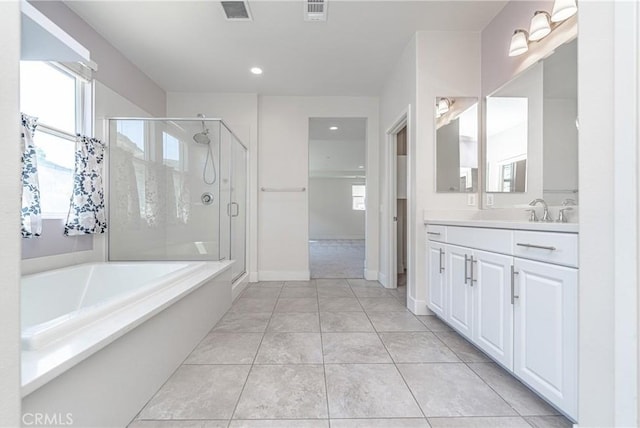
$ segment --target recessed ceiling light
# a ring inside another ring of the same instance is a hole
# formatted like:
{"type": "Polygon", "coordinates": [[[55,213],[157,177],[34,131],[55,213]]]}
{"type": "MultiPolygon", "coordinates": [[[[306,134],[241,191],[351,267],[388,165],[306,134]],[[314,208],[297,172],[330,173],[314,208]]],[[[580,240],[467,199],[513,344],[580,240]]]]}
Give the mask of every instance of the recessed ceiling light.
{"type": "Polygon", "coordinates": [[[332,126],[329,128],[331,131],[335,131],[339,129],[337,126],[332,126]]]}
{"type": "Polygon", "coordinates": [[[250,69],[251,73],[252,73],[256,75],[260,75],[264,72],[263,71],[261,68],[257,67],[253,67],[250,69]]]}
{"type": "Polygon", "coordinates": [[[358,168],[360,169],[364,169],[364,166],[363,165],[359,165],[358,168]]]}

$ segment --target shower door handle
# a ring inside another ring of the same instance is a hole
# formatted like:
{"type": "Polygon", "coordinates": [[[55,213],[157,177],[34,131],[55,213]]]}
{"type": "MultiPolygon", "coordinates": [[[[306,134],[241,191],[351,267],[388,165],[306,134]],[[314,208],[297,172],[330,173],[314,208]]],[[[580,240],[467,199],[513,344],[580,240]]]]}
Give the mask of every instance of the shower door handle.
{"type": "Polygon", "coordinates": [[[239,204],[235,202],[231,202],[230,206],[235,206],[236,208],[235,214],[231,214],[231,217],[238,217],[240,211],[239,204]]]}

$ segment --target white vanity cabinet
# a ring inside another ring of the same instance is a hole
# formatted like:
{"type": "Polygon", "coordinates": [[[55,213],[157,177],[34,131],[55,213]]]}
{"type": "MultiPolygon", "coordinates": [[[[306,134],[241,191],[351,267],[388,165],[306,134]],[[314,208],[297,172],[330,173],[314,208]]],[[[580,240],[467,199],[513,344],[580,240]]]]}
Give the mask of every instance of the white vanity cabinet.
{"type": "Polygon", "coordinates": [[[577,292],[578,281],[577,234],[436,225],[428,224],[428,276],[428,307],[448,324],[551,403],[576,421],[577,417],[577,292]]]}

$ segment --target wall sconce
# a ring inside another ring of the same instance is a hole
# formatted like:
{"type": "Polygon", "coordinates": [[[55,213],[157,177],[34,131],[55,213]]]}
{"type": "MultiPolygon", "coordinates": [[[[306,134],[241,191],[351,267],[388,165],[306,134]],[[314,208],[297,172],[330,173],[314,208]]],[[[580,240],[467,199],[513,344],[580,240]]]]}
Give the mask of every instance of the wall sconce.
{"type": "Polygon", "coordinates": [[[439,98],[436,103],[436,117],[438,118],[447,113],[455,101],[447,98],[442,97],[444,98],[439,98]]]}
{"type": "Polygon", "coordinates": [[[536,11],[530,22],[529,33],[522,29],[515,30],[510,43],[509,54],[511,57],[520,55],[528,51],[528,43],[540,41],[549,34],[563,21],[571,17],[577,12],[577,8],[575,0],[555,0],[551,15],[545,11],[536,11]]]}

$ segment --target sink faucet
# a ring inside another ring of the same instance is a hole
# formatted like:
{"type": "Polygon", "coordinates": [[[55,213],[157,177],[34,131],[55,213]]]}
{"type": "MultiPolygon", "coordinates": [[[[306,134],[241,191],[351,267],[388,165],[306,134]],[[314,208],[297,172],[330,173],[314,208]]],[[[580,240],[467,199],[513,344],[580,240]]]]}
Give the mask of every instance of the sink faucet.
{"type": "Polygon", "coordinates": [[[540,198],[536,198],[538,199],[535,199],[528,204],[531,206],[535,206],[539,203],[542,204],[544,209],[542,219],[541,217],[540,221],[545,222],[552,222],[551,216],[549,215],[548,206],[546,202],[542,199],[540,198]]]}
{"type": "Polygon", "coordinates": [[[568,205],[576,205],[576,201],[574,199],[566,198],[562,203],[563,208],[560,209],[558,213],[558,217],[557,222],[563,223],[567,221],[567,216],[564,211],[570,211],[573,209],[568,205]]]}

